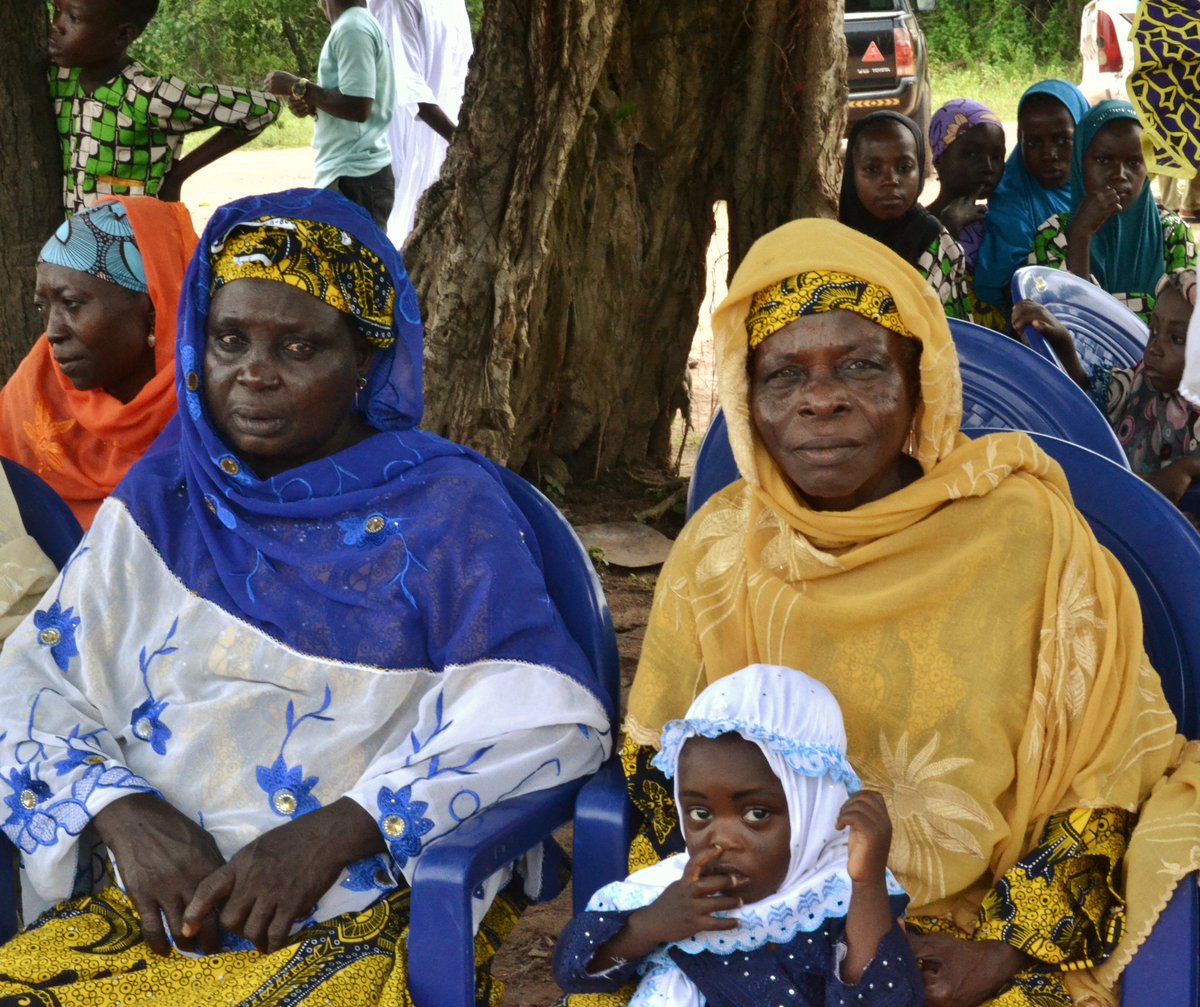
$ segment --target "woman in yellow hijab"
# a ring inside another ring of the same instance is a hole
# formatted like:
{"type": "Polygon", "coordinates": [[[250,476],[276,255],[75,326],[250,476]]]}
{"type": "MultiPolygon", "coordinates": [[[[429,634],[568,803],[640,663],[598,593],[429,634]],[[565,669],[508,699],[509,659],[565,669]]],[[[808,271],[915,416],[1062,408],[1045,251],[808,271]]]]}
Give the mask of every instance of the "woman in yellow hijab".
{"type": "Polygon", "coordinates": [[[792,666],[826,683],[843,707],[852,762],[866,786],[884,793],[895,828],[890,865],[911,897],[908,924],[933,1006],[1114,1004],[1114,982],[1150,929],[1178,880],[1200,864],[1200,746],[1183,741],[1144,651],[1140,610],[1130,581],[1074,508],[1062,471],[1023,434],[1006,432],[971,442],[959,430],[963,401],[957,359],[942,308],[919,275],[887,248],[835,222],[803,219],[778,228],[752,246],[713,319],[722,403],[742,479],[717,494],[688,522],[662,572],[630,701],[624,756],[630,791],[644,823],[631,851],[631,868],[650,862],[680,845],[670,792],[648,763],[664,723],[680,716],[705,685],[754,662],[792,666]]]}

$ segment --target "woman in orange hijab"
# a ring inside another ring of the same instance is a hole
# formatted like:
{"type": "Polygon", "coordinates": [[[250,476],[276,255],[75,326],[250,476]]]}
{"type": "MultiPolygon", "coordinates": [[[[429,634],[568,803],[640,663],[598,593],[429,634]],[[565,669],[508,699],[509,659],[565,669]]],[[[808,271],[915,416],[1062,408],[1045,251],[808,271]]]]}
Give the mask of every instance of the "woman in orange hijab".
{"type": "Polygon", "coordinates": [[[185,206],[145,197],[116,197],[93,205],[65,221],[42,249],[37,266],[36,302],[46,330],[0,393],[0,453],[37,472],[66,501],[86,531],[98,507],[175,414],[174,361],[176,311],[184,273],[197,239],[185,206]]]}

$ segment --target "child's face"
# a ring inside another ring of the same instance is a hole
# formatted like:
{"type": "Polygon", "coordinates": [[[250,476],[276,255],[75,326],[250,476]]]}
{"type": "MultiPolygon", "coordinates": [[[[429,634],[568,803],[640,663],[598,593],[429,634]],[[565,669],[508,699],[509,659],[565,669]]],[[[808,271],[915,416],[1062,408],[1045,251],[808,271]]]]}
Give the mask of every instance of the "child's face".
{"type": "Polygon", "coordinates": [[[1177,390],[1181,382],[1184,366],[1188,324],[1192,313],[1192,307],[1181,293],[1173,287],[1167,286],[1157,300],[1149,323],[1150,337],[1144,356],[1144,372],[1146,379],[1154,390],[1163,394],[1171,394],[1177,390]]]}
{"type": "Polygon", "coordinates": [[[950,196],[971,196],[977,199],[987,199],[997,186],[1003,173],[1005,153],[1005,141],[1002,127],[997,124],[985,122],[970,127],[945,148],[938,166],[938,177],[950,196]]]}
{"type": "Polygon", "coordinates": [[[103,65],[120,58],[138,33],[136,27],[125,20],[121,6],[112,0],[56,0],[48,45],[51,62],[60,67],[87,67],[103,65]]]}
{"type": "Polygon", "coordinates": [[[734,733],[713,739],[694,737],[684,743],[678,766],[679,796],[687,851],[691,858],[716,845],[722,850],[703,870],[704,875],[725,874],[743,879],[735,892],[747,905],[761,900],[779,891],[789,867],[791,851],[791,832],[786,795],[778,778],[773,773],[759,747],[734,733]]]}
{"type": "Polygon", "coordinates": [[[1119,199],[1121,212],[1127,210],[1139,195],[1146,182],[1147,172],[1140,141],[1142,129],[1139,123],[1128,119],[1112,121],[1100,129],[1092,140],[1083,157],[1083,175],[1084,187],[1088,193],[1098,193],[1107,188],[1114,189],[1119,199]]]}
{"type": "Polygon", "coordinates": [[[1030,174],[1043,188],[1056,189],[1066,185],[1070,178],[1070,165],[1075,127],[1074,120],[1065,105],[1057,101],[1032,104],[1022,108],[1019,116],[1020,147],[1025,165],[1030,174]]]}
{"type": "Polygon", "coordinates": [[[859,200],[871,215],[881,220],[898,220],[914,205],[918,196],[919,168],[915,141],[910,131],[898,122],[870,126],[856,138],[854,153],[854,182],[859,200]]]}

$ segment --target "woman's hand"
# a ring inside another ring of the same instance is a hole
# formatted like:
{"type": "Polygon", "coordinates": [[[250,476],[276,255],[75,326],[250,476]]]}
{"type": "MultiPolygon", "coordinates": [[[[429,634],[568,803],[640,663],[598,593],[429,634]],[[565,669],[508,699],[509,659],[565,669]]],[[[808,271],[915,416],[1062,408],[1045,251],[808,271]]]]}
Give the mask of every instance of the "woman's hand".
{"type": "Polygon", "coordinates": [[[266,832],[238,852],[228,863],[211,872],[197,887],[183,915],[183,932],[188,938],[202,931],[206,919],[217,911],[221,927],[250,941],[262,953],[271,953],[287,945],[293,924],[308,917],[316,904],[347,865],[387,849],[372,816],[348,797],[266,832]]]}
{"type": "Polygon", "coordinates": [[[908,936],[924,981],[927,1007],[978,1007],[998,991],[1028,964],[1027,957],[1007,944],[994,941],[967,941],[943,934],[918,934],[910,931],[908,936]]]}
{"type": "Polygon", "coordinates": [[[715,845],[690,859],[681,879],[666,887],[653,903],[631,913],[623,930],[599,948],[589,964],[589,972],[604,971],[619,962],[641,960],[661,945],[690,938],[702,932],[736,929],[738,920],[713,916],[715,912],[738,908],[743,901],[732,893],[745,884],[747,879],[733,874],[702,874],[704,867],[718,857],[723,850],[715,845]]]}
{"type": "Polygon", "coordinates": [[[883,882],[892,835],[892,826],[883,797],[874,791],[861,791],[849,798],[840,810],[836,827],[850,829],[847,870],[852,881],[856,883],[883,882]]]}
{"type": "Polygon", "coordinates": [[[115,859],[123,885],[140,918],[144,940],[154,953],[165,956],[171,948],[163,921],[181,947],[192,947],[191,938],[198,938],[199,949],[210,954],[218,949],[218,929],[215,915],[208,912],[197,915],[193,929],[184,937],[183,915],[199,884],[225,862],[211,835],[193,821],[156,795],[141,793],[123,797],[105,807],[94,818],[95,829],[115,859]]]}

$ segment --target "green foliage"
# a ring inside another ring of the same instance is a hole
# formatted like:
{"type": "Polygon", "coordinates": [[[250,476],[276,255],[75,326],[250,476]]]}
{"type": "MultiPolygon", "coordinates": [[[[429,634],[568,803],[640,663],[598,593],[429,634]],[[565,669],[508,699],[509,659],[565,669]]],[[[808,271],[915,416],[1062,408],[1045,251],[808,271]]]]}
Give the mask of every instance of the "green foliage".
{"type": "Polygon", "coordinates": [[[1029,77],[1030,83],[1047,75],[1041,69],[1046,65],[1079,65],[1079,19],[1084,0],[943,0],[935,11],[921,17],[933,62],[954,67],[979,66],[982,60],[993,66],[1002,66],[1009,76],[1029,77]]]}
{"type": "Polygon", "coordinates": [[[272,69],[301,70],[315,76],[317,57],[329,25],[315,0],[162,0],[158,14],[132,49],[134,56],[155,72],[177,74],[185,79],[256,87],[272,69]],[[298,48],[293,49],[283,30],[286,23],[294,33],[298,48]]]}

